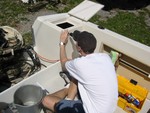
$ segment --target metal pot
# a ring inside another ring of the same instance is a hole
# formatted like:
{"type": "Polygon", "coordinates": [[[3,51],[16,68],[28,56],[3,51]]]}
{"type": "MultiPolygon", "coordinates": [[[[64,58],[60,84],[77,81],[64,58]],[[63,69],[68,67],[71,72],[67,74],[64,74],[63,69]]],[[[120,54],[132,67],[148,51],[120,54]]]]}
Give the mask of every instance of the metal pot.
{"type": "Polygon", "coordinates": [[[42,108],[42,102],[41,104],[42,99],[45,95],[45,94],[41,87],[34,85],[24,85],[26,86],[21,86],[21,87],[17,89],[14,95],[14,103],[19,113],[40,113],[42,108]]]}

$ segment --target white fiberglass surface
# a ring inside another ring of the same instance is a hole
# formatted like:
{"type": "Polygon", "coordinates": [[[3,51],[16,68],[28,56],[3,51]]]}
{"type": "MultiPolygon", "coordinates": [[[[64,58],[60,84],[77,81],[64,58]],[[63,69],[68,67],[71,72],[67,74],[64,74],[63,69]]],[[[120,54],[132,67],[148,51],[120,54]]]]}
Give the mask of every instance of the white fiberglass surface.
{"type": "Polygon", "coordinates": [[[63,79],[60,77],[59,72],[61,71],[61,67],[59,62],[57,63],[56,63],[50,66],[45,69],[44,69],[39,72],[38,72],[26,79],[25,79],[17,84],[13,86],[7,90],[1,93],[0,94],[0,98],[1,102],[5,102],[9,103],[13,102],[13,97],[16,90],[21,86],[29,84],[39,85],[43,87],[43,88],[47,90],[51,93],[64,87],[65,83],[63,79]]]}

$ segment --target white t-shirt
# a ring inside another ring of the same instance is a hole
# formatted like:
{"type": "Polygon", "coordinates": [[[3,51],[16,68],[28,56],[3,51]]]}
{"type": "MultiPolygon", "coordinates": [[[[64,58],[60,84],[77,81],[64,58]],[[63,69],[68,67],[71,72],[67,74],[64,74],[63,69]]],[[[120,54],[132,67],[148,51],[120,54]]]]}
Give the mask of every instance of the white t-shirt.
{"type": "Polygon", "coordinates": [[[117,105],[118,95],[118,91],[117,78],[115,70],[111,60],[109,56],[105,53],[94,53],[86,56],[85,56],[66,62],[66,67],[70,74],[72,76],[76,79],[78,80],[78,86],[82,101],[83,101],[83,106],[86,113],[113,113],[115,110],[117,105]]]}

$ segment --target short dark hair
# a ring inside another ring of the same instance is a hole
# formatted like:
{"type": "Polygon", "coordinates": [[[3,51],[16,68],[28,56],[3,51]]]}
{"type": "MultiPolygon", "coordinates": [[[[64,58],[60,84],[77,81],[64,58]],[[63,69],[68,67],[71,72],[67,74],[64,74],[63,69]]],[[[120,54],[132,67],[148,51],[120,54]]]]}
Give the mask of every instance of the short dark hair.
{"type": "Polygon", "coordinates": [[[81,50],[82,49],[84,53],[93,53],[96,47],[97,41],[93,34],[86,31],[83,31],[81,32],[77,30],[75,32],[74,30],[73,37],[74,39],[77,43],[80,48],[81,46],[81,50]]]}

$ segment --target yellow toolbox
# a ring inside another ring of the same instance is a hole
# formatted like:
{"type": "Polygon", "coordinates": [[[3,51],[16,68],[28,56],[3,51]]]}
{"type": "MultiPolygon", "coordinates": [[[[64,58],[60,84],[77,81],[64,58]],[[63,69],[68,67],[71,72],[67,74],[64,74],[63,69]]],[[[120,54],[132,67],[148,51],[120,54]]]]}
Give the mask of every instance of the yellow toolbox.
{"type": "Polygon", "coordinates": [[[148,92],[148,90],[146,88],[142,87],[139,85],[131,83],[129,80],[122,76],[118,75],[118,88],[119,92],[118,105],[120,107],[125,111],[129,113],[138,113],[141,109],[144,102],[147,96],[148,92]]]}

